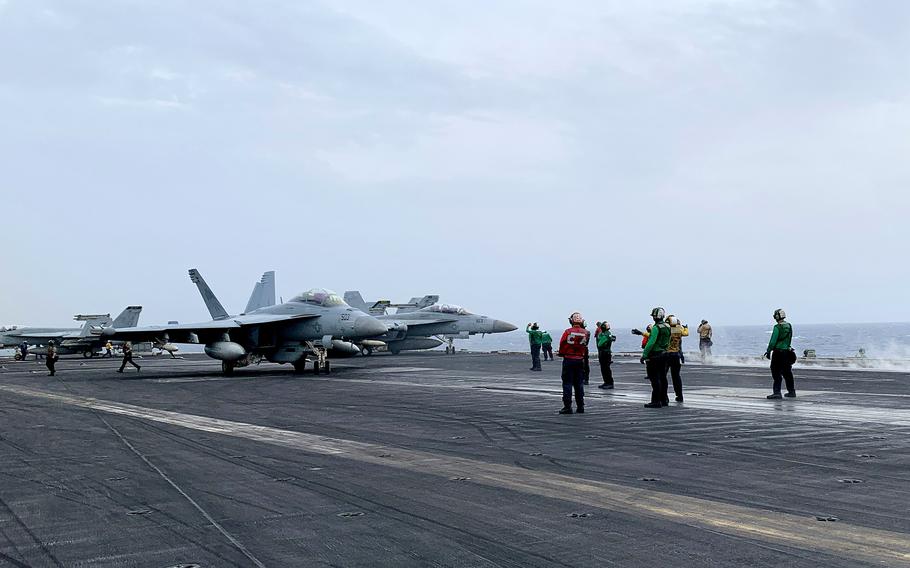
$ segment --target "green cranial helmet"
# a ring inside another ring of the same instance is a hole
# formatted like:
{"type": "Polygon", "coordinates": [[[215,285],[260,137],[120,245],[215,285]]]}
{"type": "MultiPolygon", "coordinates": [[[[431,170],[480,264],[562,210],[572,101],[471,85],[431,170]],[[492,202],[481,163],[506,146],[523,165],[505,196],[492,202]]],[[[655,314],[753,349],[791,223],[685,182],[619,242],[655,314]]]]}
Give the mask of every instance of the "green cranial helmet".
{"type": "Polygon", "coordinates": [[[663,320],[665,317],[665,312],[664,308],[660,307],[655,307],[651,312],[651,317],[657,320],[663,320]]]}

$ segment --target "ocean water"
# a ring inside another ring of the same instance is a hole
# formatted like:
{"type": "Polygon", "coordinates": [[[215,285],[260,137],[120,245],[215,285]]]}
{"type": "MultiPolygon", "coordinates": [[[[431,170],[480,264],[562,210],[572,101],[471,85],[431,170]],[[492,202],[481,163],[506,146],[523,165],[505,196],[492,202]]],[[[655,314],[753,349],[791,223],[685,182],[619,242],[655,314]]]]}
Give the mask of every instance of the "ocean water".
{"type": "MultiPolygon", "coordinates": [[[[794,334],[793,347],[801,357],[804,349],[815,349],[817,357],[854,357],[862,347],[868,358],[910,359],[910,323],[838,324],[801,324],[793,323],[794,334]]],[[[764,353],[770,338],[772,325],[763,326],[713,326],[714,334],[712,351],[714,355],[742,357],[759,356],[764,353]]],[[[527,334],[521,329],[513,333],[490,335],[483,337],[476,336],[469,340],[456,342],[457,347],[473,351],[486,351],[499,350],[524,351],[528,349],[527,334]]],[[[611,330],[618,338],[614,346],[614,351],[631,352],[640,350],[641,336],[631,335],[631,328],[618,328],[611,330]]],[[[691,336],[683,340],[684,351],[698,351],[697,334],[694,325],[690,330],[691,336]]],[[[562,326],[549,329],[556,342],[563,330],[562,326]]]]}

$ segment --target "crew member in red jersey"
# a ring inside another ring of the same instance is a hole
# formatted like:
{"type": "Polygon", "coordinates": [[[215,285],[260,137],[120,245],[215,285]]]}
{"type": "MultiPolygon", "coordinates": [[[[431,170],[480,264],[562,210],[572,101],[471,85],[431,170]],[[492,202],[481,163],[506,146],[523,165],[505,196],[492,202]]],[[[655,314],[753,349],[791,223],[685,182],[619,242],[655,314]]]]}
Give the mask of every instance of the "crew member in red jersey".
{"type": "Polygon", "coordinates": [[[565,330],[560,340],[558,356],[563,357],[562,370],[563,401],[564,405],[559,414],[569,414],[573,413],[572,404],[572,394],[574,390],[577,413],[584,413],[584,364],[590,338],[590,332],[584,328],[584,319],[580,313],[576,312],[570,316],[569,320],[571,327],[565,330]]]}

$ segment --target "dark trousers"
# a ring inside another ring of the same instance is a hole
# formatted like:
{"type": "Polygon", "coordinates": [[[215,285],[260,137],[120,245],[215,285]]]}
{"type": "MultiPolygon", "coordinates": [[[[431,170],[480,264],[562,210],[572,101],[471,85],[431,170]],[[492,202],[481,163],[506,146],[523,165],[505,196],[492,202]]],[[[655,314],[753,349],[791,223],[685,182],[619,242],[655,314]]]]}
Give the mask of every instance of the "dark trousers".
{"type": "MultiPolygon", "coordinates": [[[[680,353],[666,353],[667,364],[667,368],[671,376],[674,390],[675,396],[680,398],[683,397],[681,375],[680,373],[682,365],[682,357],[680,353]]],[[[667,384],[665,378],[663,384],[667,384]]]]}
{"type": "Polygon", "coordinates": [[[713,344],[710,339],[700,339],[699,343],[699,347],[703,361],[712,356],[711,347],[713,344]]]}
{"type": "Polygon", "coordinates": [[[113,358],[113,352],[110,350],[106,350],[105,354],[101,356],[103,357],[101,358],[113,358]]]}
{"type": "Polygon", "coordinates": [[[583,384],[589,384],[590,370],[589,354],[586,350],[583,361],[583,384]]]}
{"type": "Polygon", "coordinates": [[[46,362],[46,367],[48,368],[50,376],[55,376],[55,365],[58,357],[50,357],[50,356],[45,358],[46,362]]]}
{"type": "Polygon", "coordinates": [[[574,390],[576,404],[578,408],[584,408],[584,361],[577,359],[563,359],[562,368],[562,375],[563,401],[565,408],[570,408],[572,404],[572,395],[574,390]]]}
{"type": "Polygon", "coordinates": [[[545,343],[542,345],[542,349],[544,360],[552,360],[554,359],[553,355],[552,344],[550,343],[545,343]]]}
{"type": "Polygon", "coordinates": [[[792,366],[789,362],[790,354],[788,350],[772,350],[772,356],[770,368],[773,379],[773,392],[779,394],[781,391],[782,380],[786,382],[787,392],[795,394],[795,383],[792,371],[792,366]]]}
{"type": "Polygon", "coordinates": [[[540,344],[531,344],[532,370],[541,369],[541,362],[540,358],[541,346],[540,344]]]}
{"type": "Polygon", "coordinates": [[[651,355],[646,361],[646,370],[649,381],[652,387],[651,403],[668,403],[668,384],[666,376],[667,370],[667,363],[665,355],[661,354],[651,355]]]}
{"type": "Polygon", "coordinates": [[[125,353],[123,357],[122,363],[120,368],[120,372],[122,372],[127,364],[128,363],[132,365],[138,369],[141,367],[133,361],[132,353],[125,353]]]}
{"type": "Polygon", "coordinates": [[[612,355],[611,351],[605,350],[598,350],[598,357],[604,386],[605,385],[613,386],[614,383],[611,366],[612,362],[612,355]]]}

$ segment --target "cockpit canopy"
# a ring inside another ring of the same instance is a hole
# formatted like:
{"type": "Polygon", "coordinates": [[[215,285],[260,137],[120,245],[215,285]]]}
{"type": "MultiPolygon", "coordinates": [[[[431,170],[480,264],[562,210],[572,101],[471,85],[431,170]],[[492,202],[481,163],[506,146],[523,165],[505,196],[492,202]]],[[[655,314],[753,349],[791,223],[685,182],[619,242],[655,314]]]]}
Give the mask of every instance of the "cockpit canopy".
{"type": "Polygon", "coordinates": [[[473,315],[469,311],[464,308],[455,305],[445,304],[433,304],[433,305],[423,308],[419,311],[428,312],[433,312],[446,314],[463,315],[473,315]]]}
{"type": "Polygon", "coordinates": [[[329,290],[319,288],[315,288],[296,296],[289,301],[293,302],[304,303],[326,307],[342,306],[346,304],[342,298],[336,293],[329,290]]]}

